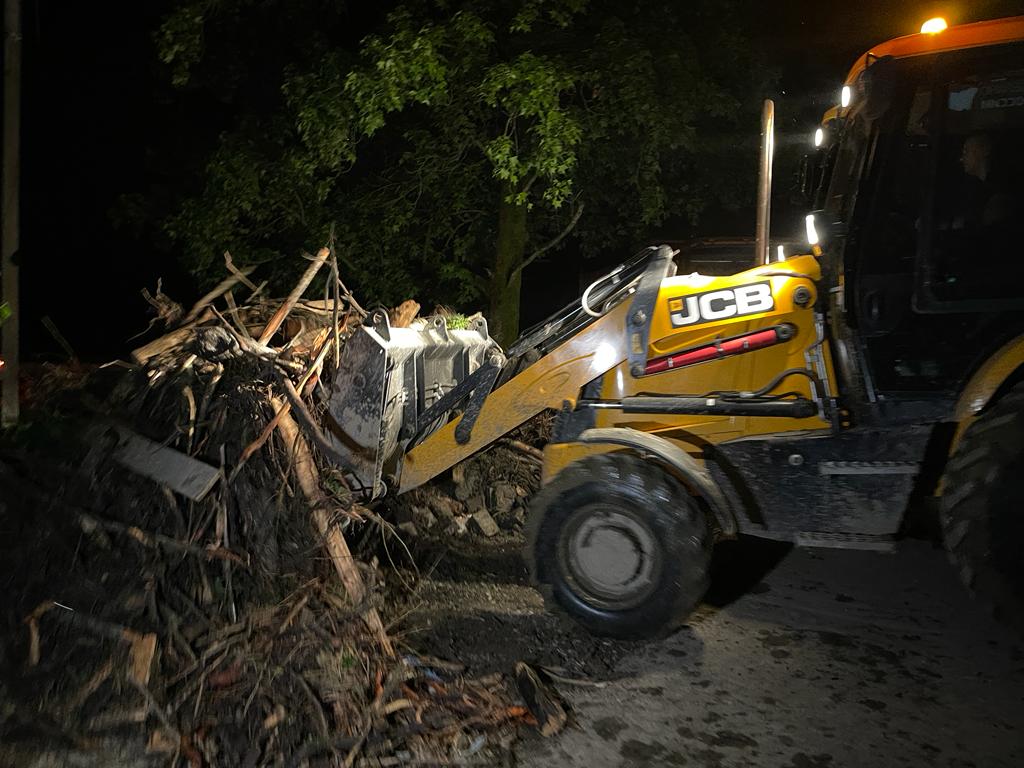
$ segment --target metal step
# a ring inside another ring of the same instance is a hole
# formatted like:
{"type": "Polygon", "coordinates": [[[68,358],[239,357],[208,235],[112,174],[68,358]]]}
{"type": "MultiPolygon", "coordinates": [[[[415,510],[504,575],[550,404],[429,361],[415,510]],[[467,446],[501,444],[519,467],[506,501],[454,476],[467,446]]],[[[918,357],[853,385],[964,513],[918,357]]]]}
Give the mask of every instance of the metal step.
{"type": "Polygon", "coordinates": [[[862,550],[885,552],[891,552],[895,550],[896,542],[891,536],[864,534],[805,531],[797,531],[794,536],[794,542],[797,546],[823,548],[862,550]]]}
{"type": "Polygon", "coordinates": [[[920,465],[916,462],[882,461],[822,461],[817,464],[820,475],[915,475],[919,473],[920,465]]]}

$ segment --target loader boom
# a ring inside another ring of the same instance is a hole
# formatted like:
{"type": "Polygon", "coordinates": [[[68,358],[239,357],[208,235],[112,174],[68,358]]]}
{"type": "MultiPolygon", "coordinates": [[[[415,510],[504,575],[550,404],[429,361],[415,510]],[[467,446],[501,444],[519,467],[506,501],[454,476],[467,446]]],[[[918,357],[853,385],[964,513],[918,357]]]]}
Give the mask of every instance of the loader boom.
{"type": "Polygon", "coordinates": [[[469,441],[461,444],[456,439],[456,430],[461,418],[450,422],[405,455],[398,492],[405,492],[419,486],[483,448],[547,408],[573,407],[580,392],[586,384],[623,362],[627,356],[625,327],[630,305],[625,301],[493,392],[485,399],[469,441]]]}

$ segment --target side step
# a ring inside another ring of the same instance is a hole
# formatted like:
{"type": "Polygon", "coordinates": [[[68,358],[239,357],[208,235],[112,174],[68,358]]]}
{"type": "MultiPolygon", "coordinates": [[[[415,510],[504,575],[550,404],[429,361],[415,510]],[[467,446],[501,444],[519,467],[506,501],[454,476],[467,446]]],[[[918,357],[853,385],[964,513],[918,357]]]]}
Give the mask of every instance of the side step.
{"type": "Polygon", "coordinates": [[[810,531],[797,531],[794,536],[794,542],[797,546],[806,547],[858,550],[865,550],[883,552],[894,552],[896,547],[896,540],[889,536],[865,534],[818,532],[810,531]]]}

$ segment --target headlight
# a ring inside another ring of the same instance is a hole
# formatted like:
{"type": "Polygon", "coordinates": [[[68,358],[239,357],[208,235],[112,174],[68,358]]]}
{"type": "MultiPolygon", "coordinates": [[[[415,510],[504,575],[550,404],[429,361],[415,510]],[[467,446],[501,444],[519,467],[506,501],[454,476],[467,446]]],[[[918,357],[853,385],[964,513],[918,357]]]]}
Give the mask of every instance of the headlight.
{"type": "Polygon", "coordinates": [[[818,245],[819,239],[815,223],[815,217],[812,213],[805,217],[806,234],[809,245],[813,246],[818,245]]]}

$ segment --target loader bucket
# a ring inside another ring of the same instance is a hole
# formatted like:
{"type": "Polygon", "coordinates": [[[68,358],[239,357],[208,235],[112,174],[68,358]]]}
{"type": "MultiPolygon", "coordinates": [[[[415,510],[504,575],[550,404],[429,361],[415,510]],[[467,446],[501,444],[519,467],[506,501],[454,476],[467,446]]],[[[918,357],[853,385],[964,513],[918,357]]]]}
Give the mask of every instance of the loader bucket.
{"type": "Polygon", "coordinates": [[[466,329],[449,329],[445,317],[437,316],[415,321],[410,328],[391,328],[385,311],[374,312],[344,347],[332,391],[325,422],[336,451],[347,460],[345,466],[353,490],[370,500],[385,495],[389,479],[397,479],[403,454],[411,441],[420,439],[445,423],[451,413],[430,414],[431,424],[422,424],[423,414],[487,361],[497,356],[504,360],[499,347],[488,335],[486,321],[481,317],[471,318],[466,329]]]}

